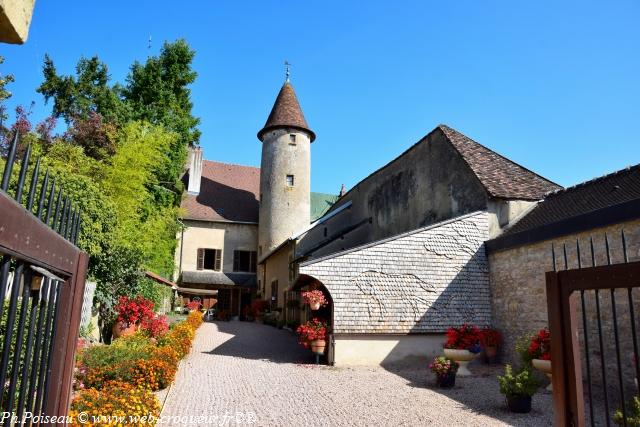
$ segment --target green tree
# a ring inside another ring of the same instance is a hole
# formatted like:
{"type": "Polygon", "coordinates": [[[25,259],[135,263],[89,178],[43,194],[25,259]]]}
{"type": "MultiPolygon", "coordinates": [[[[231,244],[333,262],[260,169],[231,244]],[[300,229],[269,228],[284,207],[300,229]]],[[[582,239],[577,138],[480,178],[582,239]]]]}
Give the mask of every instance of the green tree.
{"type": "MultiPolygon", "coordinates": [[[[132,65],[123,94],[126,100],[130,102],[133,118],[161,125],[179,136],[167,149],[167,162],[157,169],[159,181],[172,184],[174,188],[179,188],[177,181],[182,171],[189,145],[195,145],[199,143],[200,132],[197,128],[200,121],[192,113],[191,91],[188,86],[195,81],[197,74],[192,68],[192,63],[195,53],[183,39],[172,43],[165,42],[159,56],[150,57],[144,64],[136,62],[132,65]]],[[[180,200],[176,197],[174,201],[180,200]]]]}
{"type": "Polygon", "coordinates": [[[53,117],[63,117],[68,124],[77,119],[88,119],[91,112],[99,113],[106,121],[116,123],[125,123],[130,117],[128,107],[121,97],[121,85],[110,85],[110,77],[107,65],[102,62],[95,56],[89,59],[81,57],[76,66],[75,76],[62,76],[58,74],[53,60],[46,54],[43,67],[44,81],[36,90],[43,95],[46,103],[53,99],[53,117]]]}
{"type": "MultiPolygon", "coordinates": [[[[7,118],[6,109],[4,105],[4,101],[10,98],[12,94],[7,90],[6,86],[11,83],[14,82],[14,78],[12,74],[4,74],[0,73],[0,127],[7,118]]],[[[0,56],[0,66],[4,63],[5,59],[4,57],[0,56]]]]}

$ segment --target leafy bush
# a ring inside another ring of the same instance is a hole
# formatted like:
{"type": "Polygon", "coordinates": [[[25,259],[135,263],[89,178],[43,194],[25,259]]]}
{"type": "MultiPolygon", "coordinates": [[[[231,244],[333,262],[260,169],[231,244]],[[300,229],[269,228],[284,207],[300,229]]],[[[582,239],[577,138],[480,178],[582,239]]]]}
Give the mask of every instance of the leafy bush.
{"type": "Polygon", "coordinates": [[[638,396],[634,396],[632,401],[627,406],[626,411],[627,415],[625,419],[622,412],[619,408],[615,413],[614,416],[614,422],[618,425],[624,425],[629,426],[636,427],[640,426],[640,399],[638,396]]]}
{"type": "MultiPolygon", "coordinates": [[[[78,392],[71,404],[71,410],[69,414],[74,420],[73,426],[86,426],[77,419],[79,413],[84,412],[90,417],[109,416],[124,417],[120,423],[116,420],[100,423],[100,425],[117,425],[130,423],[129,417],[141,417],[146,416],[148,420],[152,418],[157,419],[160,414],[160,405],[155,395],[148,389],[124,382],[110,382],[103,385],[102,389],[90,388],[78,392]]],[[[150,421],[146,423],[150,425],[156,424],[150,421]]]]}
{"type": "Polygon", "coordinates": [[[202,313],[194,312],[189,315],[185,321],[175,325],[170,331],[153,339],[142,333],[116,339],[111,345],[98,345],[82,350],[78,357],[75,385],[77,389],[87,388],[101,390],[113,381],[124,382],[155,391],[165,388],[173,381],[177,369],[178,361],[188,353],[196,330],[202,324],[202,313]]]}
{"type": "Polygon", "coordinates": [[[503,376],[498,376],[498,379],[501,393],[508,397],[513,396],[532,396],[536,393],[539,383],[532,373],[531,368],[525,367],[514,375],[511,365],[505,365],[505,372],[503,376]]]}

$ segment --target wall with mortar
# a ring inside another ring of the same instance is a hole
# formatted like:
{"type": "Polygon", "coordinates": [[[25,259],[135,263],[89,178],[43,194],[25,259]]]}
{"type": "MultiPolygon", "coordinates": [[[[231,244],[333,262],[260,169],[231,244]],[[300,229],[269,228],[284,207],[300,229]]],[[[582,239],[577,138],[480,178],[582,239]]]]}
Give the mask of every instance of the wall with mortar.
{"type": "Polygon", "coordinates": [[[313,253],[314,258],[385,238],[472,212],[488,208],[488,194],[470,169],[440,131],[435,131],[394,160],[359,183],[334,205],[333,210],[350,200],[352,206],[309,232],[299,242],[297,253],[303,253],[347,227],[371,218],[371,224],[367,223],[313,253]]]}
{"type": "Polygon", "coordinates": [[[259,237],[260,257],[265,255],[295,233],[309,225],[310,211],[310,142],[309,135],[303,132],[289,129],[277,129],[263,134],[260,182],[259,237]],[[294,186],[287,185],[287,175],[294,175],[294,186]],[[291,142],[290,135],[295,135],[295,142],[291,142]]]}

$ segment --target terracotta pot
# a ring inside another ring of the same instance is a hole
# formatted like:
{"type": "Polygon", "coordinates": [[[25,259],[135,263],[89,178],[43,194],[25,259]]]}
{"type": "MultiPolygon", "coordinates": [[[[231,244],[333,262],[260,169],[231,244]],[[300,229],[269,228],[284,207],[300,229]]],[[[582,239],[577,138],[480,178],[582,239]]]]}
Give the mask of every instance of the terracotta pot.
{"type": "Polygon", "coordinates": [[[459,363],[459,368],[457,374],[460,376],[468,376],[472,375],[472,374],[467,367],[468,363],[475,358],[477,354],[465,349],[450,349],[444,348],[444,355],[448,358],[455,361],[459,363]]]}
{"type": "Polygon", "coordinates": [[[492,364],[497,362],[497,354],[498,350],[497,347],[493,346],[487,346],[489,347],[485,347],[484,351],[485,353],[485,357],[488,364],[492,364]]]}
{"type": "MultiPolygon", "coordinates": [[[[549,360],[536,359],[532,359],[532,364],[534,368],[547,375],[550,381],[552,380],[552,368],[551,361],[549,360]]],[[[545,389],[549,391],[553,391],[552,382],[545,389]]]]}
{"type": "Polygon", "coordinates": [[[133,324],[129,325],[128,323],[124,322],[117,322],[113,324],[112,330],[113,338],[117,338],[129,336],[135,334],[137,330],[137,325],[133,324]]]}
{"type": "Polygon", "coordinates": [[[436,375],[436,383],[439,388],[453,388],[455,385],[456,372],[451,372],[445,375],[436,375]]]}
{"type": "Polygon", "coordinates": [[[320,303],[318,302],[314,302],[316,303],[310,303],[310,306],[311,310],[315,310],[314,311],[319,309],[320,307],[320,303]]]}
{"type": "Polygon", "coordinates": [[[326,341],[324,340],[314,340],[310,342],[310,346],[311,350],[313,353],[322,354],[324,353],[326,345],[326,341]]]}
{"type": "Polygon", "coordinates": [[[532,396],[524,396],[516,395],[514,396],[507,396],[507,404],[511,412],[518,413],[529,413],[531,410],[532,396]]]}

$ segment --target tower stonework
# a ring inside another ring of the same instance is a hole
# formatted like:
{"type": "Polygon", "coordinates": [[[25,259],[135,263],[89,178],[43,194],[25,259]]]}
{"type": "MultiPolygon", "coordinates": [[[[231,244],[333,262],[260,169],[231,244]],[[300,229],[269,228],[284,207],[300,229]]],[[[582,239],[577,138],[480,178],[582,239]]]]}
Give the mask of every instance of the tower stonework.
{"type": "Polygon", "coordinates": [[[287,80],[280,91],[265,125],[257,136],[262,142],[262,155],[261,159],[258,252],[259,258],[266,255],[294,234],[309,225],[310,219],[310,144],[315,140],[315,134],[309,129],[292,86],[287,80]]]}

